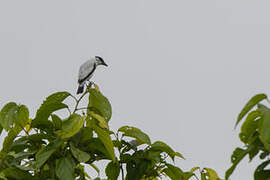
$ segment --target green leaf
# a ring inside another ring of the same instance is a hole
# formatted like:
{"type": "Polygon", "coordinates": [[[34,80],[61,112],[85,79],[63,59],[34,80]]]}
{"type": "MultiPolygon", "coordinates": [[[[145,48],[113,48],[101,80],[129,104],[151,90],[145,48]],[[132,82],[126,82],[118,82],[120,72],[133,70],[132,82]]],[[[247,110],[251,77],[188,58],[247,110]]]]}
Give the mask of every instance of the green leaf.
{"type": "Polygon", "coordinates": [[[62,122],[61,118],[54,114],[51,115],[54,126],[56,130],[58,130],[62,129],[62,122]]]}
{"type": "Polygon", "coordinates": [[[106,122],[104,117],[100,116],[101,115],[94,113],[92,110],[91,112],[90,110],[89,115],[95,119],[99,122],[99,126],[102,128],[110,130],[109,129],[109,127],[107,122],[106,122]]]}
{"type": "Polygon", "coordinates": [[[109,180],[117,180],[120,173],[120,164],[117,162],[114,163],[112,160],[110,163],[109,162],[105,170],[106,174],[106,176],[107,176],[109,180]]]}
{"type": "Polygon", "coordinates": [[[268,170],[264,170],[266,169],[264,168],[270,164],[270,160],[268,160],[264,162],[257,167],[254,173],[254,180],[270,180],[267,178],[270,178],[270,172],[269,168],[268,170]]]}
{"type": "Polygon", "coordinates": [[[67,120],[63,121],[62,126],[62,131],[58,133],[61,137],[62,138],[67,138],[71,137],[76,134],[76,133],[80,131],[81,127],[82,128],[85,121],[86,117],[81,117],[80,115],[76,114],[72,114],[67,120]]]}
{"type": "Polygon", "coordinates": [[[231,161],[233,164],[226,172],[225,176],[225,180],[229,180],[228,179],[231,175],[232,174],[236,167],[239,163],[252,149],[249,148],[245,150],[240,148],[236,148],[234,151],[232,156],[231,157],[231,161]]]}
{"type": "Polygon", "coordinates": [[[25,180],[32,180],[33,178],[33,177],[29,172],[21,170],[17,168],[13,167],[10,167],[6,169],[2,172],[5,176],[6,178],[7,176],[7,179],[25,180]]]}
{"type": "Polygon", "coordinates": [[[108,130],[104,129],[101,128],[94,124],[93,123],[93,128],[96,133],[97,133],[98,137],[102,142],[106,148],[110,156],[111,160],[113,160],[115,163],[116,158],[115,160],[114,146],[109,133],[108,130]]]}
{"type": "Polygon", "coordinates": [[[49,144],[44,148],[40,149],[38,153],[37,151],[36,158],[36,167],[39,168],[46,162],[49,158],[57,149],[62,143],[61,139],[57,138],[59,139],[57,139],[53,142],[49,144]]]}
{"type": "Polygon", "coordinates": [[[0,174],[0,178],[2,178],[4,180],[8,180],[5,176],[3,172],[3,170],[0,174]]]}
{"type": "MultiPolygon", "coordinates": [[[[135,157],[136,160],[131,161],[127,162],[126,169],[127,169],[126,180],[141,180],[143,176],[147,173],[147,171],[152,164],[151,161],[144,159],[139,159],[135,157]]],[[[137,151],[135,155],[135,156],[139,155],[140,156],[142,152],[137,151]]],[[[133,153],[133,157],[134,159],[134,155],[133,153]]]]}
{"type": "Polygon", "coordinates": [[[60,180],[74,180],[73,174],[75,166],[75,164],[72,158],[68,156],[69,157],[65,157],[60,159],[56,161],[56,174],[59,179],[60,180]]]}
{"type": "Polygon", "coordinates": [[[263,100],[267,98],[268,97],[264,94],[258,94],[256,95],[250,99],[246,105],[244,107],[238,116],[237,121],[235,125],[235,127],[236,127],[243,117],[256,105],[263,100]]]}
{"type": "Polygon", "coordinates": [[[196,170],[200,170],[200,167],[194,167],[189,171],[192,173],[196,171],[196,170]]]}
{"type": "Polygon", "coordinates": [[[204,171],[205,169],[207,173],[206,173],[209,179],[214,180],[219,180],[220,179],[217,174],[216,171],[210,168],[204,168],[204,171]]]}
{"type": "Polygon", "coordinates": [[[6,104],[2,109],[0,113],[0,123],[3,128],[7,131],[11,129],[13,125],[15,120],[17,117],[18,107],[16,103],[13,102],[9,102],[11,103],[6,104]]]}
{"type": "Polygon", "coordinates": [[[85,127],[81,129],[80,136],[80,143],[85,143],[90,140],[92,139],[93,135],[93,129],[88,127],[85,127]]]}
{"type": "Polygon", "coordinates": [[[32,124],[33,127],[37,127],[40,125],[46,124],[50,115],[54,112],[61,109],[69,107],[67,105],[62,103],[70,94],[67,92],[58,92],[56,93],[55,93],[46,98],[46,99],[38,110],[36,114],[36,117],[33,119],[32,124]]]}
{"type": "Polygon", "coordinates": [[[7,136],[6,136],[4,141],[3,143],[3,147],[2,151],[7,152],[9,151],[12,145],[14,140],[18,135],[21,131],[22,130],[21,127],[15,126],[17,127],[15,127],[9,131],[7,136]]]}
{"type": "Polygon", "coordinates": [[[166,153],[170,156],[173,161],[174,161],[175,156],[177,156],[181,158],[183,158],[183,156],[179,153],[174,152],[172,148],[163,142],[159,141],[157,141],[151,145],[151,149],[149,150],[158,151],[164,152],[166,153]]]}
{"type": "Polygon", "coordinates": [[[262,121],[259,125],[259,130],[260,136],[259,136],[262,141],[264,144],[267,150],[270,151],[269,145],[270,141],[270,109],[269,109],[262,111],[263,115],[262,121]]]}
{"type": "Polygon", "coordinates": [[[137,140],[138,145],[145,144],[149,144],[150,146],[151,142],[149,136],[143,132],[139,129],[134,127],[128,126],[124,126],[120,128],[119,127],[118,131],[123,133],[123,136],[126,136],[136,138],[137,140]]]}
{"type": "Polygon", "coordinates": [[[261,147],[260,146],[261,142],[258,137],[257,139],[254,143],[253,142],[250,146],[254,147],[252,148],[251,149],[248,155],[249,155],[249,162],[251,162],[254,157],[259,153],[261,147]]]}
{"type": "Polygon", "coordinates": [[[177,152],[175,152],[175,156],[179,157],[180,158],[185,159],[183,155],[181,153],[177,152]]]}
{"type": "MultiPolygon", "coordinates": [[[[107,122],[111,119],[112,113],[112,109],[111,105],[109,101],[102,93],[95,89],[90,89],[89,92],[90,93],[89,97],[89,101],[88,108],[90,109],[94,109],[98,111],[105,119],[107,122]]],[[[89,113],[89,110],[88,111],[89,113]]]]}
{"type": "Polygon", "coordinates": [[[28,108],[24,105],[20,105],[18,108],[17,117],[15,119],[15,126],[17,125],[22,128],[23,128],[27,125],[29,118],[29,112],[28,108]]]}
{"type": "Polygon", "coordinates": [[[246,119],[241,127],[240,139],[245,143],[247,143],[250,138],[252,138],[257,129],[258,123],[258,118],[262,117],[262,113],[259,111],[253,111],[249,113],[246,119]]]}
{"type": "Polygon", "coordinates": [[[182,170],[177,167],[170,164],[167,164],[167,168],[162,171],[173,180],[184,180],[184,176],[185,176],[182,170]]]}
{"type": "Polygon", "coordinates": [[[83,151],[80,151],[82,150],[76,148],[73,144],[74,143],[70,143],[71,150],[72,154],[78,161],[83,163],[86,162],[91,158],[89,154],[83,151]]]}
{"type": "Polygon", "coordinates": [[[96,153],[100,155],[100,157],[101,155],[103,160],[103,158],[106,159],[111,159],[111,156],[104,144],[101,140],[100,138],[92,138],[87,145],[87,149],[84,150],[87,152],[96,153]]]}

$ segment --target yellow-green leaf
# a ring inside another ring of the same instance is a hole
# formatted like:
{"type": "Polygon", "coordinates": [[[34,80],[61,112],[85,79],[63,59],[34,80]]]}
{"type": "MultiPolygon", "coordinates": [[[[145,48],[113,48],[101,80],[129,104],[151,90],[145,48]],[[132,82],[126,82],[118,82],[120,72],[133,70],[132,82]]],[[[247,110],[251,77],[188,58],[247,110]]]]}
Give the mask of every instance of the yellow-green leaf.
{"type": "Polygon", "coordinates": [[[97,133],[98,137],[102,142],[106,148],[110,156],[111,160],[115,161],[116,160],[114,150],[114,146],[112,140],[108,131],[108,130],[100,128],[100,127],[94,124],[93,123],[93,128],[96,133],[97,133]]]}
{"type": "Polygon", "coordinates": [[[243,117],[256,105],[261,101],[267,98],[267,95],[263,94],[258,94],[256,95],[250,99],[246,105],[244,107],[238,116],[237,121],[235,125],[235,127],[236,127],[243,117]]]}
{"type": "Polygon", "coordinates": [[[63,138],[68,138],[76,134],[82,127],[85,121],[86,117],[81,117],[80,115],[76,114],[72,114],[67,120],[63,121],[62,126],[62,131],[59,132],[60,137],[63,138]]]}
{"type": "Polygon", "coordinates": [[[106,129],[110,130],[109,129],[108,123],[104,120],[106,119],[100,115],[95,113],[92,111],[90,111],[89,115],[93,117],[94,119],[98,120],[99,124],[100,127],[106,129]]]}
{"type": "Polygon", "coordinates": [[[83,151],[82,151],[74,146],[73,143],[70,143],[71,151],[73,155],[78,161],[83,163],[88,161],[91,157],[89,154],[83,151]]]}
{"type": "Polygon", "coordinates": [[[107,122],[109,121],[112,115],[112,109],[111,105],[109,101],[101,92],[96,89],[93,89],[93,88],[89,90],[89,96],[88,112],[88,114],[90,110],[89,109],[93,109],[97,111],[104,117],[107,122]]]}
{"type": "Polygon", "coordinates": [[[218,180],[219,178],[217,174],[213,169],[209,168],[205,168],[203,169],[207,171],[207,176],[208,174],[209,179],[214,180],[218,180]]]}
{"type": "Polygon", "coordinates": [[[137,139],[138,145],[145,144],[149,144],[150,146],[151,142],[151,141],[148,135],[143,132],[139,129],[135,127],[128,126],[124,126],[120,128],[119,127],[118,131],[123,133],[123,137],[124,136],[132,137],[137,139]]]}
{"type": "Polygon", "coordinates": [[[11,102],[7,104],[2,108],[2,109],[0,113],[0,123],[3,128],[7,131],[11,129],[14,123],[15,119],[17,119],[17,115],[18,109],[19,108],[16,103],[12,102],[11,102]]]}

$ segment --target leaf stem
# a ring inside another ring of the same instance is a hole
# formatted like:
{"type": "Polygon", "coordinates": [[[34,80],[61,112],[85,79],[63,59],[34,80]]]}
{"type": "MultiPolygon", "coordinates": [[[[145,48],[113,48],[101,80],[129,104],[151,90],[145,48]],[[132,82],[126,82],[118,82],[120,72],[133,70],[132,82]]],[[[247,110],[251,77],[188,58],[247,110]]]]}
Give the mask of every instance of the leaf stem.
{"type": "Polygon", "coordinates": [[[267,97],[266,101],[270,104],[270,101],[267,97]]]}
{"type": "Polygon", "coordinates": [[[122,180],[124,180],[124,170],[121,162],[120,164],[121,172],[122,176],[122,180]]]}
{"type": "Polygon", "coordinates": [[[71,111],[69,107],[67,107],[67,109],[70,115],[71,115],[71,111]]]}

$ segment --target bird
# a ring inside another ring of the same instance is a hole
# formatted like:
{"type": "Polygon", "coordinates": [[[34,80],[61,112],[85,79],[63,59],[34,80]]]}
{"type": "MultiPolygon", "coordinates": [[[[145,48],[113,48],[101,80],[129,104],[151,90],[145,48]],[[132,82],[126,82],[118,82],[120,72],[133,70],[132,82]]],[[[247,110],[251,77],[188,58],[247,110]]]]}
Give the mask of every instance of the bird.
{"type": "Polygon", "coordinates": [[[100,56],[96,56],[92,57],[80,66],[79,71],[78,78],[78,82],[79,86],[78,87],[77,94],[79,94],[83,93],[84,89],[84,87],[85,83],[91,79],[97,67],[97,66],[101,65],[108,66],[100,56]]]}

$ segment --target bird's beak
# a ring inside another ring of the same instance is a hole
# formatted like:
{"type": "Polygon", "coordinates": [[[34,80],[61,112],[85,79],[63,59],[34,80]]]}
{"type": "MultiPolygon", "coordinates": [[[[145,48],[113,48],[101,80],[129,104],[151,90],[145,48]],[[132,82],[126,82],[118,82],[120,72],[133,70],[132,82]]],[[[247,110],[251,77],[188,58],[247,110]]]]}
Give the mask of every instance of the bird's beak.
{"type": "Polygon", "coordinates": [[[102,65],[106,66],[107,67],[108,66],[104,61],[102,65]]]}

